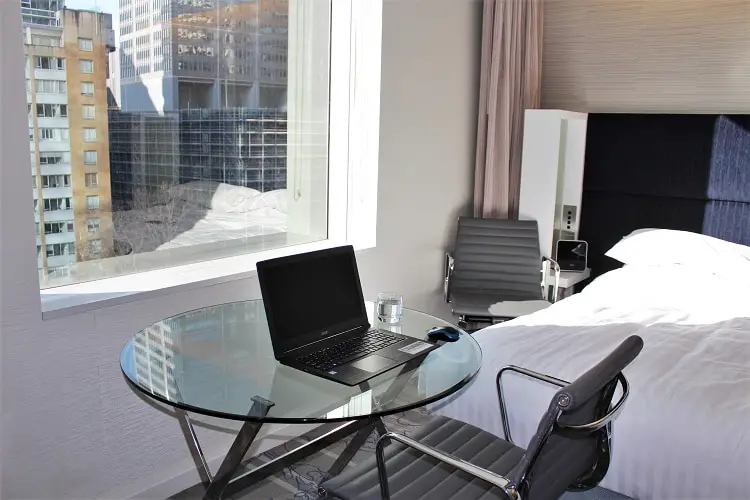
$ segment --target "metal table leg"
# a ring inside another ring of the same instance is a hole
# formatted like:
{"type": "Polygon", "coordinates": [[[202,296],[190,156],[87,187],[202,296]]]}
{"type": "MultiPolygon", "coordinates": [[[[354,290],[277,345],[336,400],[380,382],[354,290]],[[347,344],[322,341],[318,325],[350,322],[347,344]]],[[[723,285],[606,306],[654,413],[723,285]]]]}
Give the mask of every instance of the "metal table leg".
{"type": "Polygon", "coordinates": [[[183,409],[176,408],[175,410],[180,426],[185,437],[191,454],[202,481],[205,485],[209,485],[213,479],[208,465],[192,424],[187,413],[183,409]]]}
{"type": "MultiPolygon", "coordinates": [[[[282,455],[235,478],[232,477],[240,466],[245,455],[262,424],[250,422],[244,424],[221,465],[215,477],[211,479],[211,474],[192,425],[187,414],[178,412],[178,416],[187,442],[203,481],[207,488],[203,498],[213,500],[229,496],[246,489],[269,476],[344,438],[353,433],[365,432],[365,438],[375,429],[384,428],[380,419],[351,421],[337,426],[301,446],[282,455]]],[[[352,456],[357,451],[351,441],[343,453],[352,456]]],[[[336,461],[342,463],[342,469],[349,462],[342,459],[336,461]]]]}
{"type": "Polygon", "coordinates": [[[335,461],[328,471],[331,476],[337,476],[342,472],[352,459],[360,448],[364,445],[368,438],[376,428],[376,421],[382,426],[382,423],[378,417],[368,422],[368,425],[362,428],[355,434],[342,452],[335,461]]]}
{"type": "MultiPolygon", "coordinates": [[[[203,498],[205,500],[219,500],[236,471],[241,464],[244,457],[255,438],[263,423],[249,421],[244,423],[220,466],[216,475],[210,483],[203,498]]],[[[257,417],[264,417],[274,403],[256,396],[253,400],[253,404],[248,414],[257,417]]]]}

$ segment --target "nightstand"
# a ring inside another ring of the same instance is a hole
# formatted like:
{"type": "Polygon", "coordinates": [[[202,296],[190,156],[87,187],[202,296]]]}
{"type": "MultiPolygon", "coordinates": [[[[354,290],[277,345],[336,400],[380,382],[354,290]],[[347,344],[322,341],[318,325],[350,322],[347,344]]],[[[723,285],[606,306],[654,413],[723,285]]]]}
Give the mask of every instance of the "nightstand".
{"type": "MultiPolygon", "coordinates": [[[[562,271],[560,274],[558,295],[557,300],[558,300],[568,297],[574,293],[574,285],[578,284],[589,278],[591,274],[591,268],[587,268],[583,271],[562,271]]],[[[554,286],[554,280],[555,282],[554,273],[547,276],[547,284],[550,288],[554,286]]]]}

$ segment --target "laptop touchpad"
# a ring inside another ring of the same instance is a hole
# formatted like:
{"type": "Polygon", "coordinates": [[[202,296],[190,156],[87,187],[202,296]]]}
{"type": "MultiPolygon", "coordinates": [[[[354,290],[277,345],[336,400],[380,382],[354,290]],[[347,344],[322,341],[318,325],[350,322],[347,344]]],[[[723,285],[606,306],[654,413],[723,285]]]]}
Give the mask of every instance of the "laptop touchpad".
{"type": "Polygon", "coordinates": [[[371,355],[354,362],[350,365],[361,370],[369,372],[375,372],[391,366],[396,363],[392,360],[378,355],[371,355]]]}

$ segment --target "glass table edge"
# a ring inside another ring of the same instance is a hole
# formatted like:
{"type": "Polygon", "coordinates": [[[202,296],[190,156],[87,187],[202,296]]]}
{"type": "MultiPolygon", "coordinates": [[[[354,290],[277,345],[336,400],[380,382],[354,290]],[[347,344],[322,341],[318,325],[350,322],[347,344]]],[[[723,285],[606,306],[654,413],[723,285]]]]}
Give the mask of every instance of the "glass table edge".
{"type": "MultiPolygon", "coordinates": [[[[167,406],[189,412],[211,417],[236,421],[275,424],[314,424],[337,423],[375,418],[397,414],[434,403],[454,394],[470,384],[475,379],[481,368],[483,357],[481,348],[477,342],[480,357],[478,366],[474,372],[466,376],[448,389],[428,398],[390,410],[375,412],[369,414],[344,417],[328,418],[324,419],[315,417],[285,418],[279,417],[255,418],[201,408],[179,402],[172,401],[158,394],[149,391],[131,379],[120,364],[122,376],[129,385],[145,396],[167,406]]],[[[123,347],[123,351],[127,348],[130,341],[123,347]]]]}

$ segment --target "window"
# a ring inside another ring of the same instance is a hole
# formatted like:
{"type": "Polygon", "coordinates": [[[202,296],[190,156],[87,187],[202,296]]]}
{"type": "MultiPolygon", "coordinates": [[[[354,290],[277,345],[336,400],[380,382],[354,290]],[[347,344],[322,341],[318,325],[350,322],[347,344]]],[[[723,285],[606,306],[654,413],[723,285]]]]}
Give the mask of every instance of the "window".
{"type": "Polygon", "coordinates": [[[84,128],[83,140],[87,142],[91,142],[96,141],[97,134],[96,133],[96,129],[94,128],[84,128]]]}
{"type": "Polygon", "coordinates": [[[57,36],[40,35],[36,35],[32,34],[31,39],[31,44],[34,45],[50,46],[57,47],[61,47],[61,37],[57,36]]]}
{"type": "Polygon", "coordinates": [[[44,211],[47,212],[59,211],[66,210],[70,210],[72,207],[70,198],[54,198],[48,199],[46,197],[43,201],[44,211]]]}
{"type": "Polygon", "coordinates": [[[54,141],[63,142],[69,140],[69,129],[65,128],[39,128],[39,140],[50,140],[54,141]]]}
{"type": "Polygon", "coordinates": [[[80,60],[79,61],[79,69],[81,73],[90,74],[94,73],[94,64],[92,60],[86,60],[82,59],[80,60]]]}
{"type": "MultiPolygon", "coordinates": [[[[337,51],[325,49],[333,46],[331,22],[345,18],[325,9],[307,8],[308,2],[265,2],[260,19],[242,17],[215,0],[195,0],[194,6],[161,20],[167,24],[153,26],[152,0],[139,0],[119,10],[120,29],[146,19],[150,29],[121,37],[118,53],[121,84],[134,87],[118,101],[119,109],[105,107],[104,60],[94,55],[92,31],[87,28],[65,40],[66,53],[75,54],[70,61],[66,108],[43,107],[48,103],[66,100],[33,99],[36,75],[46,80],[62,79],[55,71],[31,73],[32,120],[37,151],[31,167],[38,175],[40,193],[44,193],[41,176],[73,175],[76,186],[47,189],[46,193],[70,199],[68,210],[76,212],[75,256],[64,264],[57,260],[52,266],[70,265],[70,281],[114,277],[97,273],[140,272],[205,260],[230,257],[297,243],[317,242],[329,238],[337,225],[328,220],[329,206],[336,206],[329,198],[329,171],[337,197],[347,189],[346,163],[332,151],[329,166],[328,143],[345,150],[347,143],[330,135],[348,124],[340,110],[329,109],[329,95],[344,95],[353,81],[348,58],[334,81],[331,59],[337,51]],[[219,206],[231,213],[242,213],[237,231],[226,231],[194,206],[219,206]],[[41,145],[50,135],[40,129],[65,129],[69,123],[35,119],[38,102],[41,117],[70,117],[71,136],[66,143],[41,145]],[[149,84],[151,74],[140,82],[134,71],[153,72],[158,62],[181,83],[174,89],[149,84]],[[104,256],[112,265],[94,266],[86,260],[89,228],[97,234],[104,256]],[[192,65],[184,74],[176,67],[178,44],[182,46],[181,62],[192,65]],[[53,150],[67,150],[39,159],[39,152],[53,150]],[[257,81],[263,82],[261,92],[252,91],[257,81]],[[260,218],[258,212],[273,214],[270,218],[260,218]],[[308,20],[301,17],[315,14],[321,17],[308,20]],[[296,33],[300,26],[315,27],[296,33]],[[96,225],[86,219],[100,217],[96,225]],[[210,224],[201,236],[203,222],[210,224]],[[149,92],[137,92],[146,84],[149,92]],[[178,42],[178,29],[185,38],[178,42]]],[[[57,68],[49,57],[38,64],[57,68]]],[[[49,178],[45,184],[59,186],[59,179],[49,178]]],[[[43,280],[41,287],[56,286],[53,281],[43,280]]],[[[55,90],[40,82],[41,91],[55,90]]],[[[45,52],[51,55],[63,54],[56,49],[45,52]]],[[[170,1],[159,1],[169,11],[170,1]]],[[[29,56],[31,69],[37,58],[29,56]]],[[[69,211],[54,218],[68,218],[69,211]]],[[[96,51],[101,49],[98,33],[96,51]]]]}
{"type": "Polygon", "coordinates": [[[101,254],[102,248],[102,244],[101,240],[96,239],[98,240],[90,240],[88,243],[88,250],[90,255],[93,256],[97,256],[101,254]]]}
{"type": "Polygon", "coordinates": [[[36,69],[47,70],[65,70],[65,59],[61,58],[45,56],[34,56],[35,66],[36,69]]]}
{"type": "Polygon", "coordinates": [[[86,209],[89,210],[98,210],[100,207],[100,203],[99,196],[97,195],[89,195],[87,196],[86,197],[86,209]]]}
{"type": "Polygon", "coordinates": [[[44,230],[45,234],[57,234],[69,232],[73,232],[73,221],[63,221],[61,222],[53,222],[44,224],[44,230]]]}
{"type": "Polygon", "coordinates": [[[62,256],[71,255],[75,254],[75,243],[55,243],[46,245],[46,256],[49,257],[62,256]]]}
{"type": "Polygon", "coordinates": [[[84,164],[93,165],[97,164],[97,151],[84,151],[84,164]]]}
{"type": "Polygon", "coordinates": [[[94,83],[92,82],[81,82],[81,94],[87,96],[93,96],[94,94],[94,83]]]}
{"type": "Polygon", "coordinates": [[[100,218],[96,217],[97,218],[87,218],[86,221],[87,227],[87,231],[90,233],[94,233],[99,232],[100,228],[100,218]]]}
{"type": "Polygon", "coordinates": [[[40,152],[39,159],[40,165],[53,165],[58,164],[69,163],[69,153],[53,152],[40,152]]]}
{"type": "Polygon", "coordinates": [[[67,105],[63,104],[36,104],[37,114],[38,117],[59,118],[68,116],[67,111],[67,105]]]}
{"type": "Polygon", "coordinates": [[[66,92],[66,81],[60,80],[46,80],[37,79],[35,82],[36,93],[65,94],[66,92]]]}
{"type": "Polygon", "coordinates": [[[92,39],[84,38],[78,38],[78,46],[79,50],[84,51],[93,51],[93,41],[92,39]]]}
{"type": "Polygon", "coordinates": [[[42,175],[42,188],[48,188],[71,187],[71,175],[42,175]]]}

